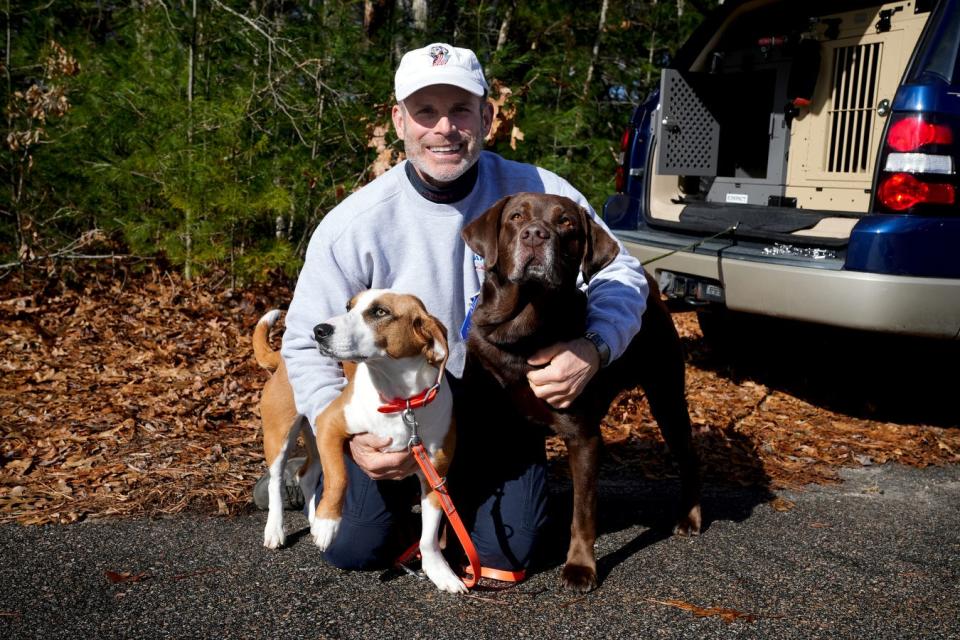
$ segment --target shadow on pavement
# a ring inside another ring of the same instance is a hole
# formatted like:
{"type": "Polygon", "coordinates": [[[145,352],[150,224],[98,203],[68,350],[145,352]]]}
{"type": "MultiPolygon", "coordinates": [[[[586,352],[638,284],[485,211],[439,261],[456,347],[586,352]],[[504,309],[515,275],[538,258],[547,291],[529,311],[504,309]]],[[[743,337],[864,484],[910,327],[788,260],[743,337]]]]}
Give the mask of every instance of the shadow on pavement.
{"type": "Polygon", "coordinates": [[[960,426],[955,398],[956,389],[954,365],[960,358],[960,342],[849,330],[728,312],[719,314],[701,314],[701,324],[707,340],[685,340],[690,364],[698,368],[712,371],[737,383],[750,380],[795,396],[819,407],[862,419],[948,427],[960,426]]]}
{"type": "MultiPolygon", "coordinates": [[[[642,440],[633,440],[607,448],[600,471],[598,505],[598,537],[641,527],[636,535],[610,552],[603,553],[598,550],[597,567],[600,583],[618,565],[647,548],[671,537],[678,514],[680,485],[665,443],[642,440]]],[[[701,457],[704,489],[702,504],[703,523],[701,535],[708,535],[712,524],[722,521],[742,522],[751,517],[755,508],[772,500],[771,481],[764,471],[754,445],[747,437],[734,433],[709,432],[695,437],[695,444],[701,457]]],[[[561,457],[550,464],[550,517],[542,546],[532,568],[533,573],[555,569],[564,563],[568,544],[573,502],[572,489],[566,458],[561,457]]]]}

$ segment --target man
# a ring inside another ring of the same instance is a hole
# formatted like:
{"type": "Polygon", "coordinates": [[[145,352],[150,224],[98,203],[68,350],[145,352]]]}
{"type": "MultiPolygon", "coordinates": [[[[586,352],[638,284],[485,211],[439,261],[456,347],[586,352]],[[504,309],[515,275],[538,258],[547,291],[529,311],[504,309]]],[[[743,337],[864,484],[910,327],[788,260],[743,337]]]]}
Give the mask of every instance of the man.
{"type": "MultiPolygon", "coordinates": [[[[449,329],[450,353],[447,368],[456,395],[466,350],[461,331],[473,296],[479,291],[483,265],[461,241],[460,231],[501,197],[526,190],[568,196],[593,213],[585,198],[563,179],[543,169],[506,160],[481,148],[494,117],[483,72],[474,52],[442,43],[407,52],[396,71],[392,120],[408,159],[343,201],[326,216],[313,235],[287,316],[282,350],[298,411],[312,421],[346,384],[338,364],[320,354],[313,339],[313,326],[339,313],[354,294],[368,288],[389,288],[416,295],[449,329]]],[[[545,519],[545,459],[542,434],[529,425],[485,425],[480,417],[458,415],[458,443],[450,479],[451,492],[468,525],[484,566],[510,570],[526,568],[545,519]]],[[[621,354],[638,330],[648,289],[639,263],[622,249],[619,257],[589,282],[589,337],[555,345],[536,354],[530,364],[544,366],[528,375],[534,394],[557,407],[569,406],[600,367],[621,354]]],[[[417,484],[390,482],[414,473],[417,464],[408,453],[381,452],[390,443],[364,433],[351,439],[348,459],[349,487],[339,535],[326,553],[327,560],[343,569],[387,566],[412,539],[403,539],[399,530],[417,484]]]]}

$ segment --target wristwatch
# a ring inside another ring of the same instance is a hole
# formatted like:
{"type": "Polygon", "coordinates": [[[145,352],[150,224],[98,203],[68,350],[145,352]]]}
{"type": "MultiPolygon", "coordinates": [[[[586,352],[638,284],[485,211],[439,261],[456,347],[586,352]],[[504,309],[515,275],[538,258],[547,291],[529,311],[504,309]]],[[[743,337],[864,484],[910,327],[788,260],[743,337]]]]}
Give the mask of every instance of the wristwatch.
{"type": "Polygon", "coordinates": [[[594,346],[596,348],[600,358],[600,367],[602,368],[606,366],[609,362],[611,354],[609,346],[605,342],[598,333],[591,331],[587,331],[583,337],[590,341],[594,346]]]}

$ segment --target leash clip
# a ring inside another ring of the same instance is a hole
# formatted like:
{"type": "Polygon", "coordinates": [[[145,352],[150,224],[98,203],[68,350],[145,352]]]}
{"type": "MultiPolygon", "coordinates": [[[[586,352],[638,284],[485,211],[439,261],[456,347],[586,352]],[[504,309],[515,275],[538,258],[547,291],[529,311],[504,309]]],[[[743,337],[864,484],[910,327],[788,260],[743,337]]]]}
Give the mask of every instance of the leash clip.
{"type": "Polygon", "coordinates": [[[405,424],[411,430],[411,435],[408,441],[407,448],[408,451],[422,443],[419,433],[419,426],[409,401],[407,401],[407,407],[401,414],[402,419],[405,424]]]}

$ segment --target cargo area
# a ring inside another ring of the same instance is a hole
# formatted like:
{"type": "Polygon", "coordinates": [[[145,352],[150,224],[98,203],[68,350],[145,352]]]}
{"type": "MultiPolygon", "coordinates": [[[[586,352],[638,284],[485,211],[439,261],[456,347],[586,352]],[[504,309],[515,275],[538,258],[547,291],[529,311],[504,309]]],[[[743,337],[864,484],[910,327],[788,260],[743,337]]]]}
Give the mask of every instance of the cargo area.
{"type": "Polygon", "coordinates": [[[844,243],[859,216],[868,211],[878,150],[894,94],[930,13],[923,2],[876,3],[757,2],[742,5],[718,28],[687,69],[665,69],[661,81],[660,111],[655,119],[656,150],[650,170],[648,224],[700,232],[717,232],[735,225],[740,236],[831,245],[844,243]]]}

